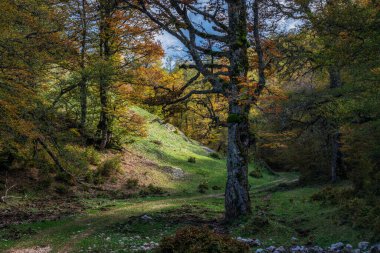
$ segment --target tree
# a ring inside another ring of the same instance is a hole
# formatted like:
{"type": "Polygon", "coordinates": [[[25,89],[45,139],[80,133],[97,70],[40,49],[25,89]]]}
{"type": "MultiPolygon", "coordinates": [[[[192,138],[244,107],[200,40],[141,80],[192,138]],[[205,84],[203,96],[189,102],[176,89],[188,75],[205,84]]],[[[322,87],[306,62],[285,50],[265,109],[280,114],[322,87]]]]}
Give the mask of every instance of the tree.
{"type": "MultiPolygon", "coordinates": [[[[191,58],[192,62],[183,66],[189,69],[196,69],[198,73],[176,92],[168,94],[169,99],[168,103],[172,104],[187,100],[195,95],[222,94],[228,102],[228,116],[226,124],[228,128],[227,169],[228,173],[225,196],[225,219],[231,220],[251,212],[250,199],[248,185],[248,152],[250,144],[249,121],[249,114],[251,107],[256,101],[264,87],[265,83],[263,76],[263,64],[259,64],[259,83],[253,84],[248,80],[249,63],[247,51],[249,47],[247,26],[248,10],[247,1],[243,0],[211,1],[206,4],[201,1],[176,1],[172,0],[154,1],[124,1],[126,8],[135,8],[146,15],[161,28],[176,38],[183,44],[191,58]],[[202,87],[194,86],[198,78],[202,78],[202,87]],[[200,23],[196,21],[195,17],[200,17],[200,23]],[[207,29],[204,24],[208,24],[207,29]]],[[[262,61],[262,53],[260,46],[259,27],[256,26],[255,39],[257,52],[262,61]]],[[[258,12],[257,1],[255,7],[258,12]]]]}

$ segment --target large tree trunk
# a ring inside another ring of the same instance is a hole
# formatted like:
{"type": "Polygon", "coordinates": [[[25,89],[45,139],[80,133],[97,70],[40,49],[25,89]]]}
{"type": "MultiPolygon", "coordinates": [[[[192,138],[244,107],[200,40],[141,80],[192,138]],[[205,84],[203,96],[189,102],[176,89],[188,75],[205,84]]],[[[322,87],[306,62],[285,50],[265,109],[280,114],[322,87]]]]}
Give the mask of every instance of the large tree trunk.
{"type": "Polygon", "coordinates": [[[245,0],[236,1],[236,0],[227,1],[228,5],[229,26],[232,35],[230,39],[230,81],[229,88],[226,93],[229,103],[227,162],[227,181],[225,195],[225,216],[226,220],[232,220],[242,215],[250,214],[251,210],[251,206],[249,194],[248,175],[248,152],[250,143],[249,139],[249,123],[248,118],[250,107],[250,103],[248,97],[243,98],[247,82],[247,75],[249,66],[247,52],[248,43],[247,38],[247,13],[245,0]]]}
{"type": "MultiPolygon", "coordinates": [[[[100,134],[100,142],[99,149],[105,149],[111,138],[110,123],[109,106],[108,95],[110,83],[109,73],[103,68],[100,72],[99,86],[100,104],[101,102],[100,120],[98,126],[98,130],[100,134]]],[[[99,2],[100,18],[99,34],[100,38],[100,56],[103,61],[103,64],[108,64],[110,60],[111,56],[111,32],[112,34],[111,23],[112,10],[114,7],[114,1],[102,0],[99,2]]]]}
{"type": "Polygon", "coordinates": [[[81,20],[82,22],[82,30],[81,51],[81,63],[80,61],[81,70],[80,95],[81,114],[80,123],[80,128],[83,134],[85,132],[87,113],[87,78],[85,72],[86,62],[85,64],[86,53],[87,31],[87,19],[86,4],[86,0],[82,0],[81,20]]]}
{"type": "Polygon", "coordinates": [[[249,106],[240,106],[237,104],[231,104],[229,111],[228,136],[227,159],[227,168],[228,172],[225,196],[225,216],[227,220],[231,220],[242,215],[250,214],[251,210],[251,205],[249,193],[248,174],[248,153],[250,141],[249,134],[249,122],[248,120],[249,106]]]}

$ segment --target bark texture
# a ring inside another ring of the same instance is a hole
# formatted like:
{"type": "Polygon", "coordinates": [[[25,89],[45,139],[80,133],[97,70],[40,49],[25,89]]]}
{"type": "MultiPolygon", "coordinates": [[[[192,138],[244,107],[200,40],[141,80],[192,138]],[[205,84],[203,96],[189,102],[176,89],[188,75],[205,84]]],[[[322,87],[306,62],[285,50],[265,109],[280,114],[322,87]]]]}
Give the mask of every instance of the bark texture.
{"type": "Polygon", "coordinates": [[[248,176],[248,152],[250,144],[249,129],[249,122],[248,118],[250,107],[250,103],[243,100],[244,94],[243,90],[247,80],[248,67],[249,67],[247,52],[248,43],[247,38],[247,19],[246,1],[241,0],[239,1],[227,1],[228,5],[229,27],[231,32],[230,43],[230,83],[226,95],[229,100],[228,133],[227,162],[227,180],[225,194],[225,216],[226,220],[232,220],[240,216],[251,213],[251,205],[249,193],[248,176]]]}

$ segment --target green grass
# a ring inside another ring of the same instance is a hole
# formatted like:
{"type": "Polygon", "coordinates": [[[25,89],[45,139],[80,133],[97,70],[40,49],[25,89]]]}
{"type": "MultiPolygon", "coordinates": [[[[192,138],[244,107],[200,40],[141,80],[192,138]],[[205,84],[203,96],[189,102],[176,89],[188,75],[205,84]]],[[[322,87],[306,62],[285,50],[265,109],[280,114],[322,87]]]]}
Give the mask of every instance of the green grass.
{"type": "MultiPolygon", "coordinates": [[[[51,246],[54,252],[128,252],[147,242],[158,242],[165,236],[172,234],[179,227],[193,224],[199,226],[208,221],[222,219],[224,208],[224,200],[223,195],[226,178],[226,159],[212,159],[199,143],[185,140],[179,133],[171,132],[158,122],[152,123],[155,116],[140,108],[133,108],[137,113],[145,117],[148,123],[148,135],[144,138],[140,138],[126,147],[160,165],[179,167],[188,174],[184,180],[171,180],[162,172],[151,172],[155,179],[170,192],[170,196],[137,198],[124,200],[112,200],[104,198],[81,199],[87,210],[82,214],[55,221],[37,222],[29,224],[15,225],[0,230],[0,253],[12,248],[26,248],[36,246],[51,246]],[[198,184],[206,181],[210,189],[204,194],[197,193],[198,184]],[[138,217],[146,213],[154,219],[149,222],[142,222],[138,217]],[[195,157],[195,163],[188,163],[189,157],[195,157]],[[212,186],[219,186],[220,190],[212,190],[212,186]]],[[[295,236],[300,239],[300,245],[310,241],[325,246],[338,241],[354,243],[367,239],[365,234],[345,224],[338,224],[337,210],[333,207],[310,201],[310,196],[319,190],[319,187],[296,188],[287,190],[276,189],[280,184],[293,181],[299,176],[294,173],[280,173],[274,176],[263,170],[263,177],[258,179],[250,177],[252,204],[254,211],[250,217],[246,217],[229,227],[233,235],[258,238],[268,245],[289,244],[291,237],[295,236]],[[256,230],[252,225],[259,212],[264,213],[268,220],[268,224],[256,230]],[[299,235],[299,229],[310,230],[304,238],[299,235]]],[[[250,164],[250,171],[255,169],[254,164],[250,164]]]]}

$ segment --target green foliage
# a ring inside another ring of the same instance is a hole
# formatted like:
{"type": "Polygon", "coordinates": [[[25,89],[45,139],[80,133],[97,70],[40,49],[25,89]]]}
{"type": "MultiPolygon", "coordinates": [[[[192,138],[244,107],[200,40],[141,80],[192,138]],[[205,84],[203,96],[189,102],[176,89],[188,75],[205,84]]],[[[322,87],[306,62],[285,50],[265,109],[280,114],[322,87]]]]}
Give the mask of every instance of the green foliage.
{"type": "Polygon", "coordinates": [[[145,188],[140,190],[139,195],[143,197],[154,195],[162,195],[166,193],[165,190],[160,187],[150,184],[145,188]]]}
{"type": "Polygon", "coordinates": [[[189,157],[188,160],[189,163],[196,163],[196,158],[194,157],[189,157]]]}
{"type": "Polygon", "coordinates": [[[253,177],[254,178],[262,178],[263,176],[263,175],[261,171],[262,170],[255,168],[257,169],[252,170],[249,174],[249,176],[253,177]]]}
{"type": "Polygon", "coordinates": [[[101,156],[97,150],[92,146],[90,146],[86,148],[85,153],[85,157],[86,157],[88,162],[92,165],[99,165],[101,161],[101,156]]]}
{"type": "Polygon", "coordinates": [[[128,189],[134,189],[138,188],[139,184],[139,180],[135,178],[131,178],[127,179],[127,180],[125,184],[125,188],[128,189]]]}
{"type": "Polygon", "coordinates": [[[164,238],[161,242],[159,248],[156,252],[167,253],[172,253],[176,252],[191,253],[207,252],[222,253],[222,252],[239,253],[249,252],[248,246],[226,235],[216,234],[218,233],[213,232],[207,228],[191,227],[186,227],[176,231],[176,234],[173,236],[164,238]]]}
{"type": "Polygon", "coordinates": [[[69,189],[68,185],[64,184],[59,184],[55,186],[55,192],[61,195],[65,195],[69,193],[69,189]]]}
{"type": "Polygon", "coordinates": [[[375,241],[379,240],[380,224],[380,219],[379,215],[380,209],[380,201],[378,198],[371,195],[365,195],[358,197],[354,188],[350,187],[327,187],[312,195],[311,198],[314,201],[319,201],[328,204],[338,206],[339,210],[339,214],[336,218],[342,222],[351,224],[355,229],[371,231],[371,239],[375,241]]]}
{"type": "Polygon", "coordinates": [[[203,194],[207,192],[208,189],[209,191],[209,186],[208,182],[204,181],[205,182],[201,182],[198,186],[198,192],[203,194]]]}
{"type": "Polygon", "coordinates": [[[218,153],[214,152],[213,152],[209,154],[210,157],[216,159],[221,159],[220,155],[218,153]]]}
{"type": "Polygon", "coordinates": [[[121,172],[121,159],[119,156],[115,156],[108,159],[107,159],[100,164],[97,170],[97,174],[103,177],[107,178],[117,174],[121,172]]]}

